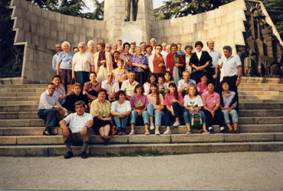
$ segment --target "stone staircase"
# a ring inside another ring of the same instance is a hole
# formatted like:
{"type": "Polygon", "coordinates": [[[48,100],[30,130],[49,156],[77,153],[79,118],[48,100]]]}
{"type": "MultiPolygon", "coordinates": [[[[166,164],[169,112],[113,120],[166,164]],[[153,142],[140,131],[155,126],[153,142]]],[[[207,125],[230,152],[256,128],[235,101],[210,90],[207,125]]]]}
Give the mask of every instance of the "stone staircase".
{"type": "MultiPolygon", "coordinates": [[[[99,136],[93,135],[91,138],[90,155],[126,155],[149,154],[178,154],[197,153],[220,152],[268,151],[283,151],[283,83],[275,79],[262,80],[254,78],[244,78],[239,90],[240,94],[240,134],[220,134],[204,135],[200,134],[184,135],[185,131],[184,127],[173,128],[173,134],[169,136],[162,135],[158,136],[153,135],[147,136],[143,135],[143,128],[136,128],[138,135],[130,136],[114,136],[111,140],[109,145],[104,145],[99,136]]],[[[37,118],[37,105],[40,93],[47,87],[43,84],[17,85],[7,85],[3,84],[0,89],[0,156],[51,156],[62,155],[64,151],[62,136],[42,136],[43,122],[37,118]]],[[[162,128],[161,133],[166,129],[162,128]]]]}

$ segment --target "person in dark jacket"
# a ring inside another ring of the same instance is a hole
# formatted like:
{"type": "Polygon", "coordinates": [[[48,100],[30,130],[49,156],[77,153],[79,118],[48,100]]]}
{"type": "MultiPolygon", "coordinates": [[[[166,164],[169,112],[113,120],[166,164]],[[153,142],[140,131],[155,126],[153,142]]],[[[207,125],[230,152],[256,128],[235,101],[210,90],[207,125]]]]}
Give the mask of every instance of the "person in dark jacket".
{"type": "Polygon", "coordinates": [[[72,93],[67,96],[66,97],[65,102],[62,106],[68,110],[68,113],[74,113],[75,111],[75,105],[74,107],[75,102],[79,101],[83,101],[85,103],[87,111],[88,111],[88,98],[87,96],[82,94],[81,87],[82,86],[78,83],[76,83],[73,85],[73,89],[72,93]]]}
{"type": "Polygon", "coordinates": [[[203,74],[207,74],[209,79],[210,79],[212,74],[209,74],[208,69],[209,65],[210,66],[212,59],[208,52],[203,50],[202,51],[203,45],[204,44],[200,41],[197,41],[195,44],[195,50],[196,50],[191,56],[190,60],[190,64],[192,67],[192,72],[191,76],[196,82],[196,83],[200,82],[200,78],[203,74]]]}

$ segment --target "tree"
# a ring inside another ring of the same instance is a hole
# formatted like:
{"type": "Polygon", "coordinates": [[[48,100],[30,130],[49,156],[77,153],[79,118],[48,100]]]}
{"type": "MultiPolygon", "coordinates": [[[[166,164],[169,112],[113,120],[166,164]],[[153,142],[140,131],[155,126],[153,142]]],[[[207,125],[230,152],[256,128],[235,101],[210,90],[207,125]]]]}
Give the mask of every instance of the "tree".
{"type": "Polygon", "coordinates": [[[233,1],[231,0],[205,0],[201,1],[195,0],[166,0],[162,6],[156,9],[155,10],[155,15],[160,19],[167,19],[181,17],[200,13],[216,8],[221,5],[233,1]]]}
{"type": "Polygon", "coordinates": [[[94,2],[95,8],[93,12],[83,13],[83,10],[87,7],[83,0],[28,0],[26,1],[30,1],[35,4],[44,9],[45,9],[57,12],[68,15],[75,16],[79,16],[85,18],[92,19],[103,20],[104,5],[104,1],[93,0],[94,2]]]}
{"type": "Polygon", "coordinates": [[[93,0],[94,2],[94,6],[95,8],[93,12],[89,13],[87,13],[83,14],[83,17],[90,19],[103,20],[104,12],[104,1],[99,2],[98,0],[93,0]]]}

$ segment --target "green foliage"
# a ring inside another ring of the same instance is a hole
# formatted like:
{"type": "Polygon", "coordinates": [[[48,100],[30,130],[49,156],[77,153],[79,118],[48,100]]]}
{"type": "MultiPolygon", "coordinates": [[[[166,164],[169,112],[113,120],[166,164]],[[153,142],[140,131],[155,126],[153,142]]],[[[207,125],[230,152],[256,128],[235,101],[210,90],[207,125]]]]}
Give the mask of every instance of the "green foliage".
{"type": "Polygon", "coordinates": [[[266,7],[269,14],[272,19],[272,20],[276,26],[278,30],[281,35],[282,39],[283,37],[283,0],[269,0],[267,1],[263,1],[263,2],[266,7]]]}
{"type": "Polygon", "coordinates": [[[166,0],[162,6],[156,9],[155,10],[155,14],[157,18],[162,19],[167,19],[174,18],[191,15],[201,13],[216,8],[221,5],[225,4],[232,1],[233,0],[205,0],[201,1],[197,0],[166,0]]]}
{"type": "Polygon", "coordinates": [[[75,16],[79,16],[84,18],[101,20],[103,19],[104,1],[100,2],[97,0],[93,0],[95,5],[95,9],[93,12],[83,13],[83,9],[87,8],[86,5],[83,0],[27,0],[30,1],[42,8],[68,15],[75,16]]]}

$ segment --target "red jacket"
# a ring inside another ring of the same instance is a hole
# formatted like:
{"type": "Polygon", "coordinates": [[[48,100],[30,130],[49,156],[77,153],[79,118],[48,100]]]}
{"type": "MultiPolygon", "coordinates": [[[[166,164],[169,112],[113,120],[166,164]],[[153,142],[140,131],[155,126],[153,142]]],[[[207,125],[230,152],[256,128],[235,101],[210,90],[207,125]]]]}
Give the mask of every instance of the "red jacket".
{"type": "MultiPolygon", "coordinates": [[[[171,52],[167,55],[166,60],[166,69],[170,68],[169,69],[172,74],[173,70],[173,69],[175,65],[175,61],[173,55],[173,53],[171,52]]],[[[184,60],[182,56],[178,55],[179,60],[179,64],[184,64],[184,60]]],[[[177,54],[176,52],[175,54],[177,54]]]]}

